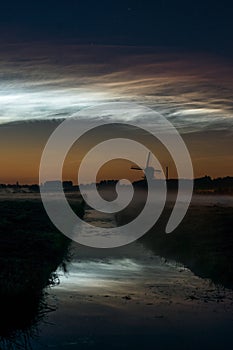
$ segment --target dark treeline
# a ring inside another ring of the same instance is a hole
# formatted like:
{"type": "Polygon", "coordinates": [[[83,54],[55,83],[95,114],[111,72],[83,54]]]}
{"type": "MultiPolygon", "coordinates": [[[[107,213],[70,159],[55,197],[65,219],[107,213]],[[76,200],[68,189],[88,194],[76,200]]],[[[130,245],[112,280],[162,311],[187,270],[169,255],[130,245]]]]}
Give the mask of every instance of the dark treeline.
{"type": "MultiPolygon", "coordinates": [[[[203,177],[194,179],[194,192],[198,194],[233,194],[233,177],[227,176],[228,177],[218,178],[213,179],[209,176],[205,176],[203,177]]],[[[170,179],[166,180],[167,184],[167,187],[169,191],[177,191],[178,187],[178,179],[170,179]]],[[[146,180],[139,180],[141,181],[134,182],[135,187],[143,188],[147,188],[147,184],[146,180]]],[[[184,179],[181,181],[186,181],[188,182],[192,180],[189,180],[184,179]]],[[[157,179],[159,180],[153,180],[156,181],[165,181],[163,180],[157,179]]]]}
{"type": "MultiPolygon", "coordinates": [[[[206,175],[206,176],[199,178],[194,178],[194,191],[198,193],[204,193],[233,194],[233,177],[229,176],[224,177],[212,178],[206,175]]],[[[32,192],[39,193],[40,188],[38,184],[34,184],[30,185],[26,184],[22,184],[22,185],[17,182],[16,184],[0,184],[0,189],[8,189],[14,192],[22,192],[20,193],[28,192],[32,192]]],[[[73,185],[73,181],[63,181],[62,184],[64,191],[79,191],[79,185],[73,185]]],[[[118,180],[103,180],[97,184],[99,188],[106,187],[113,187],[117,185],[118,180]]],[[[178,186],[178,179],[166,179],[168,190],[177,190],[178,186]]],[[[43,185],[52,191],[57,186],[58,181],[49,181],[43,185]]],[[[136,186],[142,187],[146,186],[146,180],[135,181],[134,184],[136,186]]],[[[90,187],[96,184],[90,184],[88,185],[81,185],[84,187],[90,187]]],[[[153,181],[162,181],[164,180],[156,179],[153,181]]],[[[189,179],[185,181],[190,181],[189,179]]]]}
{"type": "MultiPolygon", "coordinates": [[[[228,176],[226,177],[221,177],[212,179],[210,176],[205,176],[203,177],[194,179],[194,191],[197,193],[212,194],[210,193],[223,194],[232,194],[233,192],[233,177],[228,176]]],[[[168,185],[168,189],[177,189],[178,185],[178,180],[176,179],[169,179],[167,182],[168,185]]]]}

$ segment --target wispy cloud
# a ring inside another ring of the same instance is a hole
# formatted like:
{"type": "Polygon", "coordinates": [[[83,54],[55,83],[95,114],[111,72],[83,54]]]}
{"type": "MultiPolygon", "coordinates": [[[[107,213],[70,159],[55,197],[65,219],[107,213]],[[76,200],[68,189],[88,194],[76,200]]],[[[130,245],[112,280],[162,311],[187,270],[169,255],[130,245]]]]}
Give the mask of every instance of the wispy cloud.
{"type": "MultiPolygon", "coordinates": [[[[215,130],[223,129],[228,130],[233,128],[233,84],[232,80],[233,68],[229,64],[218,57],[214,57],[203,54],[185,54],[147,49],[123,47],[86,47],[70,45],[62,46],[30,46],[18,47],[14,45],[3,48],[0,60],[0,123],[4,124],[11,121],[43,119],[41,120],[66,118],[83,108],[104,102],[119,101],[131,101],[146,105],[166,116],[172,123],[184,133],[197,131],[207,128],[215,130]]],[[[138,118],[138,114],[136,110],[135,115],[129,114],[127,120],[138,118]]]]}

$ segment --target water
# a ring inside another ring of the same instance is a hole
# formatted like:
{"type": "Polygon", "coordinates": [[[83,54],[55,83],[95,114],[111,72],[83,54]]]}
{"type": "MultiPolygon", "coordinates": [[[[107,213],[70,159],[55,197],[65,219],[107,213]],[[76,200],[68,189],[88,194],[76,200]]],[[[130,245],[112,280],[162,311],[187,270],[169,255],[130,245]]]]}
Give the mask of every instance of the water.
{"type": "MultiPolygon", "coordinates": [[[[159,257],[140,243],[136,242],[127,246],[110,250],[89,248],[73,243],[71,247],[72,261],[67,267],[67,271],[58,270],[60,284],[48,290],[47,301],[56,311],[49,313],[44,321],[39,326],[39,335],[31,343],[33,349],[126,349],[167,349],[171,348],[176,349],[218,349],[222,346],[232,348],[233,344],[232,334],[233,318],[233,293],[229,290],[215,286],[208,280],[197,277],[188,269],[177,263],[159,257]]],[[[101,217],[94,211],[87,211],[88,221],[110,226],[114,224],[114,218],[101,217]]]]}

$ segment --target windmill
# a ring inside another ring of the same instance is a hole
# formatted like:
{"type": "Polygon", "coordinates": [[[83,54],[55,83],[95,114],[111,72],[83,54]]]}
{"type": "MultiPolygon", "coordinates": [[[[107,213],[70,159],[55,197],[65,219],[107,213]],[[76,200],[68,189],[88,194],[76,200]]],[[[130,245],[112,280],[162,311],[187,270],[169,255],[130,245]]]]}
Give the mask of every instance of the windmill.
{"type": "Polygon", "coordinates": [[[149,152],[148,155],[145,168],[143,168],[136,166],[132,166],[131,169],[136,170],[144,171],[145,175],[143,177],[145,180],[146,178],[152,180],[154,179],[154,173],[156,172],[161,173],[161,171],[153,168],[152,166],[149,166],[151,154],[151,152],[149,152]]]}

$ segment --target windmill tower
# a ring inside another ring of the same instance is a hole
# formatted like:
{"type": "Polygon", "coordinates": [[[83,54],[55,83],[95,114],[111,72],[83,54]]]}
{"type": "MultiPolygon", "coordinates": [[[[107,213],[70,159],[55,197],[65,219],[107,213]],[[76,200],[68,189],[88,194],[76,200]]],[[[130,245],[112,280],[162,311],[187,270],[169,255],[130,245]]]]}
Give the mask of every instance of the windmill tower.
{"type": "Polygon", "coordinates": [[[157,170],[153,167],[149,165],[150,163],[151,152],[149,152],[148,155],[145,168],[143,168],[136,166],[132,166],[131,169],[136,170],[144,171],[144,174],[143,179],[153,180],[154,178],[154,174],[155,172],[159,172],[159,173],[162,171],[158,170],[157,170]]]}

